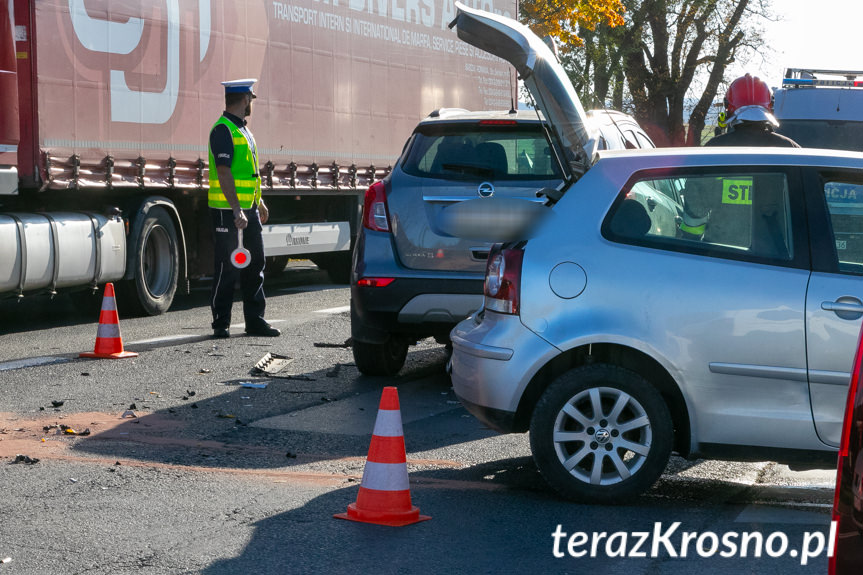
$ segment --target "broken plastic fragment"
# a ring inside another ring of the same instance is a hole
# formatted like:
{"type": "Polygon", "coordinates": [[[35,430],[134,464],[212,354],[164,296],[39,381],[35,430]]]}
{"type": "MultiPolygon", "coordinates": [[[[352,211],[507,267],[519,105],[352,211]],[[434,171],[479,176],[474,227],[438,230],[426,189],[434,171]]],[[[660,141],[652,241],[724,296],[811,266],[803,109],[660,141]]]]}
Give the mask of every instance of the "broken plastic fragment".
{"type": "Polygon", "coordinates": [[[293,358],[286,356],[270,352],[267,352],[255,365],[252,370],[252,373],[263,373],[274,374],[280,371],[289,364],[294,361],[293,358]]]}
{"type": "Polygon", "coordinates": [[[248,382],[244,382],[240,385],[244,388],[264,389],[267,388],[267,383],[258,383],[248,382]]]}
{"type": "Polygon", "coordinates": [[[122,415],[121,418],[131,417],[132,418],[137,418],[137,416],[134,412],[130,410],[126,410],[122,415]]]}
{"type": "Polygon", "coordinates": [[[26,455],[21,454],[17,454],[13,462],[16,464],[21,463],[30,464],[34,464],[39,462],[39,458],[32,458],[26,455]]]}

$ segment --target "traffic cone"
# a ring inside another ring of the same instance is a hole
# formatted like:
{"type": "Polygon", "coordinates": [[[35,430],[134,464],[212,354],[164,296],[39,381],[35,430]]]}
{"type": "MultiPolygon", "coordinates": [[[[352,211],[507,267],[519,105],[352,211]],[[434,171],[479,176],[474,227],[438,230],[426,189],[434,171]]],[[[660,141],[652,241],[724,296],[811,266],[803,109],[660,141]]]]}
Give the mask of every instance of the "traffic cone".
{"type": "Polygon", "coordinates": [[[409,481],[406,460],[406,454],[397,389],[393,387],[384,387],[363,476],[356,502],[349,505],[346,513],[333,515],[333,517],[361,522],[393,526],[403,526],[430,519],[432,517],[420,515],[418,508],[412,505],[409,488],[409,481]]]}
{"type": "Polygon", "coordinates": [[[99,358],[125,358],[139,356],[134,352],[124,351],[120,329],[113,284],[108,282],[105,287],[94,351],[81,353],[78,357],[99,358]]]}

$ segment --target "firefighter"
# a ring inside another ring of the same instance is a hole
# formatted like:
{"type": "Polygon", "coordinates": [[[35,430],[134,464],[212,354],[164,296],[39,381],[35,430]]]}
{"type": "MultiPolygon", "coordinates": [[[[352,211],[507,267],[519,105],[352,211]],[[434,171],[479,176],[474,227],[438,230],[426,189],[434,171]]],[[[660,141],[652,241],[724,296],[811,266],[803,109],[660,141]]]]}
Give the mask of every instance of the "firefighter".
{"type": "MultiPolygon", "coordinates": [[[[745,242],[750,232],[748,217],[754,191],[753,178],[721,178],[711,183],[701,177],[687,184],[684,194],[683,218],[679,227],[681,238],[718,241],[736,245],[736,241],[745,242]]],[[[724,99],[725,110],[720,116],[720,125],[727,126],[728,132],[714,137],[704,145],[714,146],[800,147],[795,141],[774,131],[779,124],[772,113],[772,94],[766,83],[748,73],[730,83],[724,99]]]]}
{"type": "Polygon", "coordinates": [[[277,337],[281,333],[264,320],[266,303],[263,288],[265,260],[261,226],[268,221],[269,212],[261,197],[261,186],[255,141],[245,119],[252,113],[252,102],[256,97],[252,87],[257,79],[225,81],[225,111],[212,128],[209,138],[209,182],[208,202],[213,224],[214,250],[214,273],[211,303],[213,338],[228,338],[235,282],[239,276],[242,294],[246,333],[255,336],[277,337]],[[231,253],[239,247],[238,230],[243,230],[243,246],[251,254],[249,266],[239,270],[231,263],[231,253]]]}
{"type": "MultiPolygon", "coordinates": [[[[714,137],[704,145],[709,146],[755,146],[778,147],[800,147],[795,141],[774,131],[779,124],[772,113],[772,93],[765,82],[747,73],[730,84],[724,99],[724,122],[728,129],[727,133],[714,137]]],[[[720,124],[724,123],[720,117],[720,124]]]]}

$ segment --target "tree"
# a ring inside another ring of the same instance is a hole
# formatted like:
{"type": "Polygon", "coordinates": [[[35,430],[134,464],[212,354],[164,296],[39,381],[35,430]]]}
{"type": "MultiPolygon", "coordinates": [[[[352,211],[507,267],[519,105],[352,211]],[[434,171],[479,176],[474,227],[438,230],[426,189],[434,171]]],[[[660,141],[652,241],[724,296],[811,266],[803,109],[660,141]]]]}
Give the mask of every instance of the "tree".
{"type": "Polygon", "coordinates": [[[558,38],[564,45],[574,47],[583,46],[583,41],[576,32],[578,29],[592,30],[600,23],[611,28],[625,23],[622,16],[624,9],[622,0],[521,0],[519,4],[519,14],[521,22],[527,25],[540,37],[551,36],[558,38]]]}
{"type": "Polygon", "coordinates": [[[760,26],[770,11],[770,0],[623,0],[626,9],[624,26],[612,27],[602,24],[579,30],[584,40],[584,49],[568,46],[565,62],[577,88],[582,94],[591,92],[603,103],[610,99],[614,107],[621,109],[628,107],[658,145],[698,145],[709,109],[716,97],[729,66],[745,53],[751,53],[763,44],[760,26]],[[684,110],[694,98],[695,104],[690,111],[688,126],[684,125],[684,110]]]}

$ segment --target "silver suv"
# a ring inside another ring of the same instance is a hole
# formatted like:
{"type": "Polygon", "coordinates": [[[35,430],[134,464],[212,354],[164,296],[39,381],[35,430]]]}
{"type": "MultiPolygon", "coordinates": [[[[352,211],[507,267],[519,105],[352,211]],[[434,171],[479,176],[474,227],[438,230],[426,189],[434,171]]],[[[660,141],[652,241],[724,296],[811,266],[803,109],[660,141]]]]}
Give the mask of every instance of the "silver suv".
{"type": "MultiPolygon", "coordinates": [[[[542,188],[559,188],[563,183],[563,170],[549,142],[545,127],[535,111],[499,112],[471,112],[457,108],[436,111],[417,125],[392,173],[369,189],[365,198],[363,223],[354,252],[351,301],[353,353],[358,370],[367,375],[394,375],[404,366],[408,345],[426,337],[435,337],[440,343],[449,343],[448,334],[454,325],[482,305],[482,283],[491,242],[474,237],[468,240],[443,233],[437,219],[449,207],[477,198],[487,206],[495,205],[494,200],[522,199],[537,202],[536,191],[542,188]]],[[[590,113],[591,130],[600,149],[653,145],[632,117],[618,112],[594,111],[590,113]]]]}
{"type": "MultiPolygon", "coordinates": [[[[863,314],[863,155],[848,152],[759,148],[710,148],[585,152],[585,141],[572,140],[570,157],[585,159],[584,172],[573,174],[570,187],[547,195],[547,216],[531,238],[500,244],[489,256],[482,310],[453,329],[452,382],[457,395],[472,414],[500,432],[528,432],[537,467],[553,488],[566,497],[591,502],[618,502],[648,489],[664,470],[670,454],[789,462],[802,466],[835,465],[851,364],[863,314]]],[[[553,111],[576,108],[554,78],[535,73],[555,68],[531,33],[510,20],[461,7],[456,21],[460,36],[514,63],[521,76],[538,78],[529,88],[553,111]],[[480,41],[488,31],[494,34],[494,44],[480,41]]],[[[562,113],[554,119],[561,133],[578,134],[578,117],[562,113]]]]}

